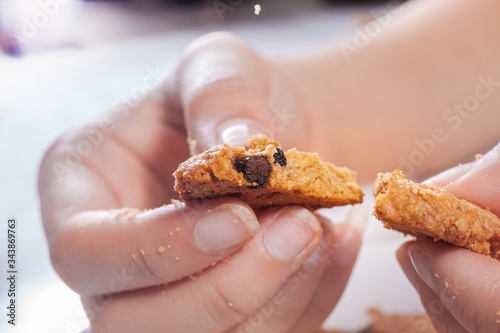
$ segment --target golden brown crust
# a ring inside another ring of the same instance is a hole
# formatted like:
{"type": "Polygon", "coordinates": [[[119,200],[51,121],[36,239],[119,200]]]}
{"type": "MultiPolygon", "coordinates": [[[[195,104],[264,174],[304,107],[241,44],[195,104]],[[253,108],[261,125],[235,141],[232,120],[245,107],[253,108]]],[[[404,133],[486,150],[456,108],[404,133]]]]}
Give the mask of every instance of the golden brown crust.
{"type": "Polygon", "coordinates": [[[269,206],[297,204],[313,209],[358,203],[362,202],[363,192],[356,182],[356,173],[346,168],[333,166],[333,164],[321,161],[316,153],[305,153],[291,149],[285,152],[286,167],[275,161],[274,155],[278,152],[279,144],[275,141],[261,135],[250,137],[247,148],[223,144],[192,157],[180,165],[174,174],[175,180],[175,190],[179,192],[181,200],[186,201],[198,199],[226,196],[235,196],[248,203],[252,208],[257,209],[269,206]],[[264,187],[256,183],[249,183],[242,172],[238,172],[235,167],[235,161],[255,156],[265,156],[271,167],[270,174],[264,187]]]}
{"type": "Polygon", "coordinates": [[[406,179],[400,171],[396,170],[395,172],[378,175],[375,185],[374,194],[376,198],[374,215],[384,222],[384,227],[416,236],[432,237],[435,241],[442,240],[455,245],[468,248],[474,251],[491,256],[496,259],[500,259],[500,219],[489,211],[467,201],[456,197],[443,188],[424,184],[418,184],[406,179]]]}

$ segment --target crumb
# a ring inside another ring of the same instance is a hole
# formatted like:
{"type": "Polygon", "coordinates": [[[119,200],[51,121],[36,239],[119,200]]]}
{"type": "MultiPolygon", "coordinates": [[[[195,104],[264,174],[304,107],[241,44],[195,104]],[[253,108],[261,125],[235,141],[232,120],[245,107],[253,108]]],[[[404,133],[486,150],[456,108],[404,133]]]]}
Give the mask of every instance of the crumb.
{"type": "Polygon", "coordinates": [[[181,201],[175,199],[171,199],[171,203],[175,205],[180,204],[181,204],[181,201]]]}
{"type": "Polygon", "coordinates": [[[119,217],[118,218],[125,216],[127,220],[130,220],[136,216],[136,215],[139,211],[138,209],[127,207],[123,207],[125,208],[119,209],[114,211],[115,215],[115,217],[119,217]]]}
{"type": "Polygon", "coordinates": [[[447,280],[445,282],[445,288],[448,288],[449,286],[449,284],[447,280]]]}
{"type": "Polygon", "coordinates": [[[230,302],[227,303],[228,307],[232,308],[233,306],[234,305],[230,302]]]}
{"type": "Polygon", "coordinates": [[[173,231],[170,231],[170,236],[173,236],[173,231]]]}
{"type": "Polygon", "coordinates": [[[137,260],[137,256],[136,258],[135,254],[133,254],[131,255],[134,261],[136,261],[137,260]]]}
{"type": "Polygon", "coordinates": [[[436,273],[434,273],[434,276],[437,278],[439,278],[439,275],[436,273]]]}
{"type": "Polygon", "coordinates": [[[260,4],[256,4],[254,7],[255,13],[255,15],[259,15],[261,10],[261,8],[260,4]]]}
{"type": "Polygon", "coordinates": [[[176,261],[180,261],[180,258],[178,257],[175,258],[176,261]]]}
{"type": "Polygon", "coordinates": [[[499,309],[496,313],[497,316],[500,316],[500,311],[499,309]]]}
{"type": "Polygon", "coordinates": [[[211,265],[212,267],[216,265],[216,264],[215,260],[211,265]]]}
{"type": "Polygon", "coordinates": [[[171,248],[171,247],[170,243],[167,247],[167,248],[171,248]]]}
{"type": "Polygon", "coordinates": [[[192,275],[189,275],[189,279],[192,280],[196,280],[196,276],[192,275]]]}
{"type": "Polygon", "coordinates": [[[145,255],[145,252],[141,247],[140,252],[142,255],[145,255]]]}
{"type": "Polygon", "coordinates": [[[165,248],[162,246],[161,245],[158,249],[158,253],[161,254],[165,251],[165,248]]]}
{"type": "Polygon", "coordinates": [[[476,162],[477,161],[481,159],[483,156],[482,154],[476,154],[475,157],[476,162]]]}
{"type": "Polygon", "coordinates": [[[176,227],[175,231],[178,232],[180,231],[180,228],[178,227],[176,227]]]}

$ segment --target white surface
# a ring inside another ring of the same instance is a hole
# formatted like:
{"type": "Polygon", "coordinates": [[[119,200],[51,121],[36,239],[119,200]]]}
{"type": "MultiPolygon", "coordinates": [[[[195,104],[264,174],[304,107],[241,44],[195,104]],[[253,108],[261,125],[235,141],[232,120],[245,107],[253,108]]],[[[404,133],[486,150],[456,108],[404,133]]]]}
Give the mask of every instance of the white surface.
{"type": "MultiPolygon", "coordinates": [[[[6,58],[0,55],[0,189],[1,249],[5,246],[4,219],[13,216],[18,218],[19,306],[18,325],[7,332],[76,332],[85,321],[79,308],[77,296],[60,282],[51,267],[39,216],[36,189],[38,164],[50,143],[65,130],[90,119],[119,102],[125,94],[141,82],[148,69],[158,67],[167,72],[172,71],[183,47],[192,39],[206,32],[221,29],[220,25],[199,28],[178,29],[173,33],[114,43],[95,48],[56,50],[45,53],[31,54],[19,59],[6,58]]],[[[409,312],[421,309],[417,296],[403,275],[394,257],[395,248],[403,241],[400,235],[382,229],[379,222],[370,221],[362,251],[353,276],[340,303],[327,322],[329,326],[358,329],[367,322],[366,310],[374,305],[388,311],[409,312]]],[[[278,20],[263,20],[264,7],[257,25],[251,20],[245,23],[224,24],[223,29],[235,31],[262,54],[271,55],[303,49],[349,31],[354,23],[352,18],[344,12],[320,11],[290,18],[283,17],[278,20]]],[[[1,269],[5,273],[5,251],[1,250],[1,269]]],[[[345,209],[336,209],[335,215],[340,216],[345,213],[345,209]]],[[[0,297],[2,308],[5,303],[5,292],[0,297]]],[[[0,330],[6,322],[1,319],[0,330]]]]}

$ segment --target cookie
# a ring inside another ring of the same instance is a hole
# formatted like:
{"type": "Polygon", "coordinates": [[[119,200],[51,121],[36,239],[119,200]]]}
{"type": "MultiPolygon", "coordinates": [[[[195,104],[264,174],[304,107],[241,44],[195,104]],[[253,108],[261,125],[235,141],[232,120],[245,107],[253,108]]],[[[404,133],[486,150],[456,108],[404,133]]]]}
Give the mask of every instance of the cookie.
{"type": "MultiPolygon", "coordinates": [[[[424,313],[402,314],[385,314],[377,309],[370,309],[369,313],[372,318],[371,324],[357,333],[437,333],[436,332],[428,316],[424,313]]],[[[315,333],[356,333],[352,331],[338,330],[326,330],[320,329],[315,333]]]]}
{"type": "Polygon", "coordinates": [[[363,192],[356,182],[356,173],[344,167],[337,167],[330,163],[321,161],[317,153],[300,152],[295,149],[284,151],[277,142],[263,135],[257,135],[249,138],[247,147],[242,147],[223,144],[212,148],[181,163],[174,174],[175,180],[175,190],[179,192],[181,200],[185,201],[228,196],[237,197],[249,204],[253,209],[282,205],[300,205],[313,209],[351,204],[361,203],[363,198],[363,192]]]}
{"type": "Polygon", "coordinates": [[[406,179],[401,171],[397,170],[391,173],[379,174],[375,184],[374,193],[376,198],[374,215],[384,223],[384,227],[416,236],[424,236],[432,238],[436,241],[440,240],[490,256],[496,259],[500,259],[500,219],[489,211],[467,201],[456,197],[443,188],[424,184],[418,184],[406,179]]]}

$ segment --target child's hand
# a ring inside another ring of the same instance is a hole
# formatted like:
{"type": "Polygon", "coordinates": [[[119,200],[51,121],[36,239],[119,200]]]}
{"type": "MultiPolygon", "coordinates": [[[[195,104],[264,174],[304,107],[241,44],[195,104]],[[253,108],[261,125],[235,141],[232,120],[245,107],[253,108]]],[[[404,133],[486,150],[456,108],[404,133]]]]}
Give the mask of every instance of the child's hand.
{"type": "MultiPolygon", "coordinates": [[[[500,332],[500,262],[488,257],[465,249],[421,239],[414,242],[407,243],[398,250],[397,256],[400,263],[407,276],[419,293],[428,314],[438,332],[479,332],[483,333],[500,332]]],[[[448,191],[459,197],[488,208],[499,217],[500,213],[500,145],[498,145],[478,161],[451,169],[431,179],[434,184],[447,187],[448,191]]]]}
{"type": "MultiPolygon", "coordinates": [[[[224,332],[228,331],[291,332],[310,332],[315,330],[329,313],[341,295],[349,276],[361,243],[361,233],[349,224],[339,225],[333,230],[330,222],[301,207],[272,208],[255,213],[244,203],[235,199],[220,199],[170,204],[178,195],[173,190],[173,170],[188,157],[187,137],[194,142],[198,151],[223,140],[237,141],[256,128],[267,127],[271,106],[267,102],[291,92],[280,94],[273,88],[276,81],[267,70],[267,63],[252,53],[239,40],[224,34],[205,37],[189,47],[179,69],[162,94],[154,94],[129,112],[118,110],[110,112],[98,122],[66,134],[56,142],[46,155],[40,170],[40,194],[43,219],[54,267],[66,283],[81,296],[94,332],[224,332]],[[227,126],[226,120],[241,118],[227,126]]],[[[298,136],[297,116],[287,124],[298,136]]],[[[356,222],[360,217],[355,214],[347,219],[356,222]]]]}

